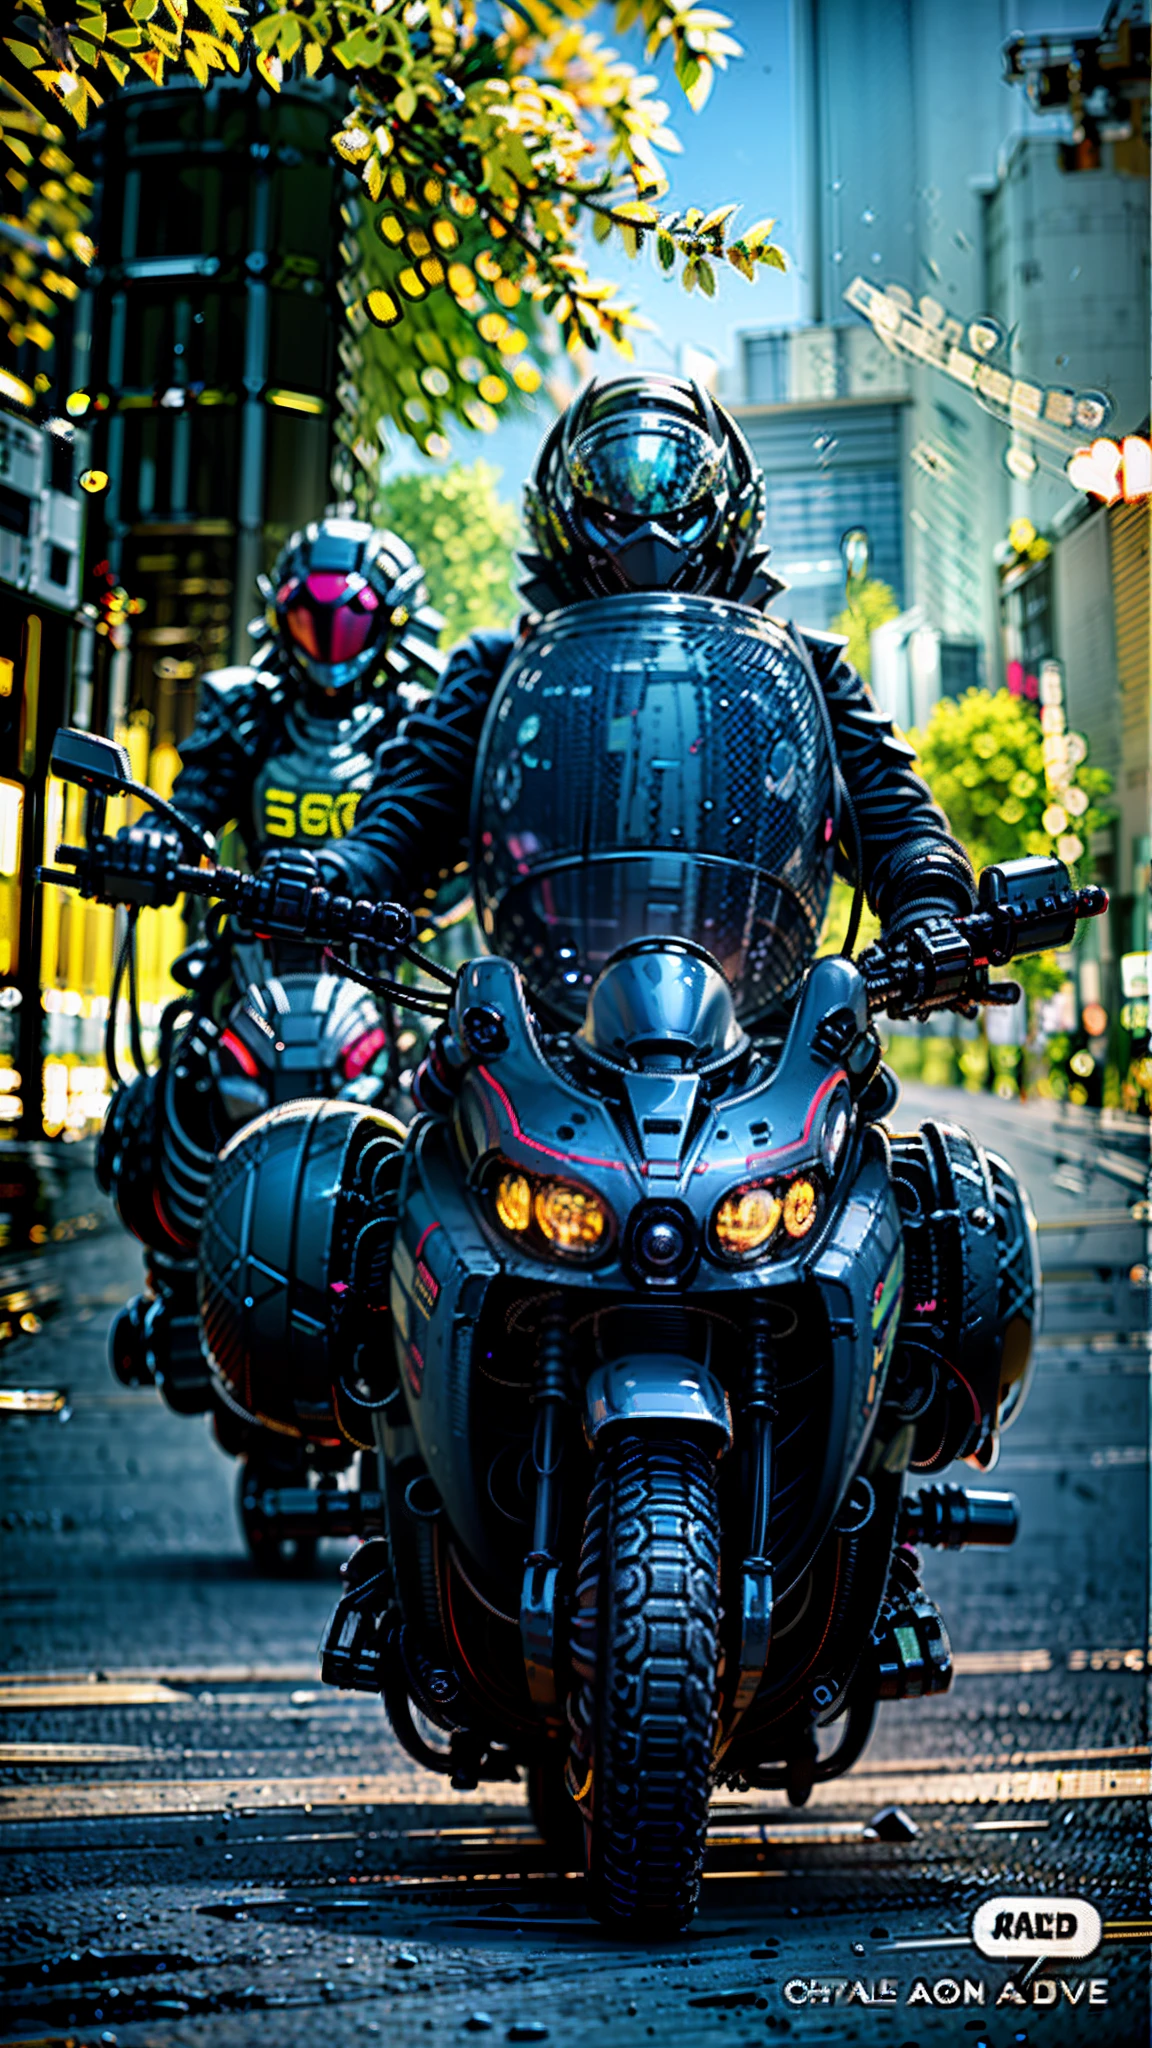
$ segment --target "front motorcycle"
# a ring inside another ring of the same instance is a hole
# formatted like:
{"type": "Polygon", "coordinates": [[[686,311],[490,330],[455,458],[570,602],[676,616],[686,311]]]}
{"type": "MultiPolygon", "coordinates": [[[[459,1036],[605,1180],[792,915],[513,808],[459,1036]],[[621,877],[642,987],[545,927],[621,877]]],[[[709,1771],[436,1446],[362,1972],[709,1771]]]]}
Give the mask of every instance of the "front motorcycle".
{"type": "MultiPolygon", "coordinates": [[[[726,606],[665,602],[647,640],[589,650],[588,607],[574,608],[568,651],[598,669],[598,687],[564,664],[565,626],[546,620],[494,700],[478,781],[476,863],[482,923],[495,952],[421,994],[391,978],[386,988],[440,1016],[421,1092],[428,1109],[402,1144],[379,1114],[332,1102],[297,1103],[262,1117],[225,1148],[212,1179],[201,1233],[201,1307],[214,1378],[236,1404],[297,1432],[318,1420],[382,1453],[382,1528],[351,1558],[322,1659],[328,1681],[378,1693],[405,1748],[462,1789],[526,1771],[533,1811],[559,1862],[582,1861],[593,1913],[630,1937],[675,1934],[695,1911],[712,1792],[719,1784],[781,1788],[796,1805],[861,1755],[879,1701],[941,1692],[951,1678],[947,1635],[920,1578],[919,1547],[1012,1540],[1016,1507],[1008,1496],[909,1481],[965,1457],[986,1471],[1027,1386],[1037,1284],[1028,1204],[1007,1167],[948,1125],[898,1136],[871,1015],[989,998],[988,967],[1067,940],[1104,894],[1073,890],[1058,863],[1029,861],[991,870],[951,952],[930,930],[862,957],[811,960],[836,830],[835,796],[814,682],[780,629],[726,606]],[[549,716],[597,720],[598,744],[560,751],[549,716]],[[563,758],[566,778],[529,820],[524,788],[563,758]],[[595,874],[597,806],[609,808],[617,841],[595,874]],[[699,810],[687,824],[670,791],[677,764],[699,810]]],[[[377,945],[392,962],[417,957],[407,912],[213,872],[181,876],[272,928],[377,945]]],[[[110,893],[97,845],[84,885],[110,893]]]]}

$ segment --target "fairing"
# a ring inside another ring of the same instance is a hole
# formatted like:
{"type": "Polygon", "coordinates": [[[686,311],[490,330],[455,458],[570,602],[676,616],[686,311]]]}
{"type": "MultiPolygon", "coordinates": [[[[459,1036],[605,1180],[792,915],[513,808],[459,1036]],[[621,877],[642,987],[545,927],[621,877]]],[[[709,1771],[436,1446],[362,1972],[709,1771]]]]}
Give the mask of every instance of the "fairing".
{"type": "Polygon", "coordinates": [[[488,944],[519,967],[532,1000],[550,1020],[579,1025],[591,985],[611,954],[638,937],[663,934],[693,941],[716,959],[732,987],[738,1018],[755,1022],[785,1004],[814,953],[831,883],[836,821],[834,772],[822,699],[806,653],[784,626],[737,604],[648,592],[574,606],[544,619],[513,657],[497,688],[481,740],[472,815],[474,891],[488,944]]]}

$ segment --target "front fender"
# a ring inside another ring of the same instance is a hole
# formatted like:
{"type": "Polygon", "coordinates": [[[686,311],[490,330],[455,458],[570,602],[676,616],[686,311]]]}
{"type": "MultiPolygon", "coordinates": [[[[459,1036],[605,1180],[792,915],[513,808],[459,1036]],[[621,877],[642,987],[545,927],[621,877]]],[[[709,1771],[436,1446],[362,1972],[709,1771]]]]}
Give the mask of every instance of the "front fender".
{"type": "Polygon", "coordinates": [[[586,1382],[584,1428],[591,1446],[603,1432],[640,1423],[659,1423],[706,1435],[714,1441],[719,1456],[732,1445],[732,1421],[727,1394],[710,1369],[678,1355],[642,1354],[602,1364],[594,1369],[586,1382]]]}

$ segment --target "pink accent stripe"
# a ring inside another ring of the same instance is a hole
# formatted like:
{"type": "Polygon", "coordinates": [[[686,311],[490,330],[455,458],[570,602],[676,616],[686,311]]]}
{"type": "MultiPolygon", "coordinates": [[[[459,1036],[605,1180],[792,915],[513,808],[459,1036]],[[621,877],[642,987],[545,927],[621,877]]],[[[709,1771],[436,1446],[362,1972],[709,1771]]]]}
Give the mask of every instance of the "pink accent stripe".
{"type": "Polygon", "coordinates": [[[514,1136],[522,1144],[562,1163],[573,1163],[620,1171],[627,1171],[625,1163],[621,1161],[557,1151],[527,1136],[523,1131],[512,1103],[505,1090],[484,1066],[480,1064],[478,1071],[499,1098],[511,1123],[514,1136]]]}
{"type": "Polygon", "coordinates": [[[837,1083],[846,1079],[845,1070],[839,1069],[828,1076],[816,1092],[810,1105],[803,1132],[800,1138],[766,1151],[748,1155],[745,1162],[746,1167],[750,1168],[761,1162],[792,1150],[808,1141],[818,1108],[837,1083]]]}
{"type": "Polygon", "coordinates": [[[420,1261],[423,1249],[429,1237],[441,1227],[439,1221],[435,1221],[426,1227],[418,1243],[414,1256],[416,1262],[420,1261]]]}

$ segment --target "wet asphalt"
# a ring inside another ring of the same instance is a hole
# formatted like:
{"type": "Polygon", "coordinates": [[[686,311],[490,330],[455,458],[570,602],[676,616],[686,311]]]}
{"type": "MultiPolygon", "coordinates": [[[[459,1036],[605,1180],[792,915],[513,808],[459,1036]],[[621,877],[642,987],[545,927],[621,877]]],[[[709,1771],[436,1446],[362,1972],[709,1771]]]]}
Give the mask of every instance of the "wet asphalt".
{"type": "Polygon", "coordinates": [[[78,1172],[58,1242],[7,1264],[0,1291],[32,1290],[40,1324],[0,1348],[0,1387],[66,1391],[65,1415],[0,1415],[0,1583],[5,1675],[0,1682],[0,2041],[195,2048],[193,2044],[520,2041],[583,2045],[807,2042],[1142,2048],[1149,2038],[1148,1316],[1145,1134],[1132,1121],[910,1088],[895,1123],[950,1115],[1010,1158],[1029,1184],[1042,1224],[1047,1314],[1036,1384],[992,1481],[1020,1495],[1023,1533],[1012,1551],[928,1557],[925,1577],[951,1632],[958,1676],[946,1697],[885,1707],[863,1762],[795,1813],[775,1794],[717,1801],[700,1914],[687,1939],[644,1951],[606,1941],[584,1914],[580,1878],[552,1872],[518,1787],[462,1796],[405,1759],[374,1701],[320,1686],[315,1648],[337,1589],[342,1546],[325,1544],[313,1577],[257,1579],[237,1531],[234,1468],[215,1448],[204,1422],[172,1416],[155,1392],[116,1387],[104,1362],[107,1320],[138,1281],[140,1257],[78,1172]],[[1097,1955],[1019,1980],[973,1948],[968,1923],[980,1900],[1002,1894],[1087,1897],[1100,1911],[1105,1938],[1097,1955]],[[865,1832],[878,1811],[896,1804],[916,1831],[899,1842],[865,1832]]]}

